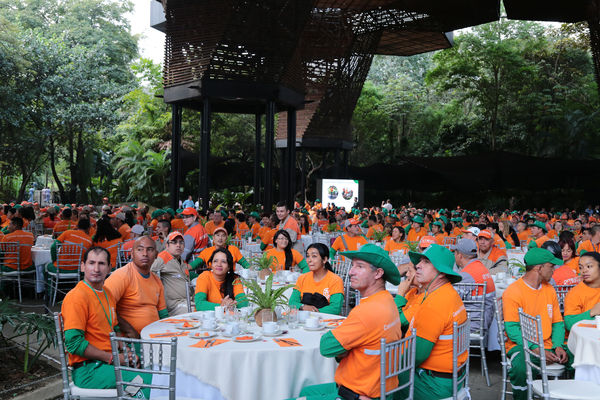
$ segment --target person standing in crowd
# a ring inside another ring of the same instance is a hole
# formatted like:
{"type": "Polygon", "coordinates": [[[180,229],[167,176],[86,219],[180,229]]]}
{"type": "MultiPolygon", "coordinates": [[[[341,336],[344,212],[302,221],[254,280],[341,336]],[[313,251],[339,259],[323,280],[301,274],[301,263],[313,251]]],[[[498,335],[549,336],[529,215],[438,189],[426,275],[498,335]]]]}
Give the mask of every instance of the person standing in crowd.
{"type": "Polygon", "coordinates": [[[188,197],[182,204],[182,208],[195,208],[195,206],[192,195],[188,195],[188,197]]]}
{"type": "Polygon", "coordinates": [[[329,259],[332,260],[335,256],[337,252],[342,251],[354,251],[358,250],[359,245],[361,246],[367,243],[367,241],[362,234],[360,226],[360,221],[357,219],[351,219],[348,226],[346,228],[346,233],[337,237],[329,250],[329,259]]]}
{"type": "Polygon", "coordinates": [[[292,247],[299,252],[304,252],[303,242],[299,239],[301,234],[298,222],[290,215],[290,211],[286,202],[278,202],[276,209],[276,214],[280,224],[276,225],[278,230],[284,230],[288,233],[291,244],[292,247]]]}
{"type": "Polygon", "coordinates": [[[198,221],[198,214],[195,208],[187,208],[182,211],[183,220],[188,229],[186,231],[184,235],[185,247],[182,257],[185,261],[190,261],[193,255],[197,255],[208,246],[209,240],[207,232],[204,228],[198,221]]]}

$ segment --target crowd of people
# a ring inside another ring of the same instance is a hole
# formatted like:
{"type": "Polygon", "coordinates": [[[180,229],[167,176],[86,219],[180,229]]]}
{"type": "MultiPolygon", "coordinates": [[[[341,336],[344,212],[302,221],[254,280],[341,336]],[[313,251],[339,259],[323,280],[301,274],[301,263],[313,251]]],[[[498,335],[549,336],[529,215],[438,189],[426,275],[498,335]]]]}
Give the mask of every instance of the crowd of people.
{"type": "MultiPolygon", "coordinates": [[[[334,383],[307,387],[300,394],[308,399],[375,398],[380,396],[379,355],[380,338],[396,341],[415,328],[417,336],[416,372],[414,387],[416,399],[446,398],[452,395],[452,323],[462,324],[468,317],[459,292],[452,285],[461,282],[486,284],[485,327],[494,324],[495,286],[493,276],[502,273],[518,277],[502,294],[508,356],[513,360],[510,375],[515,399],[526,398],[526,378],[518,310],[542,317],[545,353],[548,362],[568,364],[570,357],[565,345],[565,334],[577,321],[600,315],[600,207],[577,210],[468,211],[461,209],[427,209],[408,206],[393,208],[389,200],[376,207],[346,210],[316,202],[290,206],[279,202],[274,212],[244,210],[240,207],[198,210],[191,201],[180,209],[150,209],[133,205],[112,206],[106,198],[101,206],[56,205],[41,208],[36,203],[5,204],[1,213],[0,241],[21,243],[20,264],[5,262],[2,271],[33,269],[30,250],[36,232],[52,234],[56,244],[77,243],[83,250],[81,269],[84,278],[65,297],[62,305],[66,342],[75,386],[95,388],[115,387],[109,333],[117,328],[121,335],[138,338],[143,327],[164,317],[186,313],[191,295],[196,310],[213,310],[217,306],[242,308],[249,304],[235,268],[251,268],[251,263],[234,244],[243,240],[255,242],[272,260],[272,271],[296,269],[302,272],[289,299],[289,305],[305,310],[340,315],[345,293],[344,282],[330,267],[334,259],[349,262],[349,285],[360,293],[360,300],[340,326],[326,333],[321,340],[321,355],[339,360],[334,383]],[[520,273],[508,263],[507,249],[527,247],[520,273]],[[303,236],[319,232],[333,233],[331,246],[315,242],[304,248],[303,236]],[[553,285],[575,285],[565,299],[563,315],[553,285]],[[120,249],[131,251],[131,262],[115,270],[120,249]],[[386,282],[398,287],[395,297],[386,290],[386,282]],[[188,294],[185,286],[195,279],[195,293],[188,294]]],[[[51,271],[61,267],[60,254],[54,254],[54,262],[46,267],[51,271]]],[[[391,380],[385,384],[391,389],[399,383],[391,380]]]]}

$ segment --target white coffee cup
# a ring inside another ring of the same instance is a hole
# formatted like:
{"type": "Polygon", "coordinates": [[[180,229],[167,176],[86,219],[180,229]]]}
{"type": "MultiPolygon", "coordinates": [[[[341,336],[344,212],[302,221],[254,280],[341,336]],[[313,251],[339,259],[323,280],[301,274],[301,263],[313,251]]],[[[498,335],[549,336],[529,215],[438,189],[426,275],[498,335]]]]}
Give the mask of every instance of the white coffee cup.
{"type": "Polygon", "coordinates": [[[216,328],[216,321],[214,318],[210,319],[207,318],[206,320],[205,318],[202,324],[203,329],[211,330],[216,328]]]}
{"type": "Polygon", "coordinates": [[[214,310],[215,317],[219,320],[224,318],[224,307],[220,306],[216,306],[214,310]]]}
{"type": "Polygon", "coordinates": [[[230,323],[228,323],[224,328],[224,333],[227,335],[231,336],[236,335],[240,333],[240,329],[238,324],[234,322],[230,323]]]}
{"type": "Polygon", "coordinates": [[[298,318],[299,322],[304,323],[310,315],[310,313],[309,311],[301,310],[298,313],[298,318]]]}
{"type": "Polygon", "coordinates": [[[215,312],[212,310],[208,310],[210,311],[204,311],[203,319],[215,319],[215,312]]]}
{"type": "Polygon", "coordinates": [[[262,325],[264,333],[271,334],[277,332],[277,323],[272,321],[264,321],[262,325]]]}
{"type": "Polygon", "coordinates": [[[307,328],[318,328],[319,326],[320,320],[316,317],[311,317],[307,318],[305,323],[307,328]]]}

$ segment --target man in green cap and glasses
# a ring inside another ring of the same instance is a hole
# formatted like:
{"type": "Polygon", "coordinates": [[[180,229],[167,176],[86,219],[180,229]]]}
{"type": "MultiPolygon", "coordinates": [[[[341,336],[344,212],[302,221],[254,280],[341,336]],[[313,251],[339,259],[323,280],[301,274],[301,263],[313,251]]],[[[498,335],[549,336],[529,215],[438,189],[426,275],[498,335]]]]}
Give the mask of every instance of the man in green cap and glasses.
{"type": "MultiPolygon", "coordinates": [[[[415,280],[423,289],[422,300],[417,306],[409,325],[409,330],[415,328],[417,332],[414,393],[414,399],[442,399],[452,396],[453,323],[462,324],[467,320],[467,314],[462,300],[452,285],[462,280],[462,276],[453,270],[455,260],[451,251],[444,247],[437,244],[431,244],[426,250],[421,253],[410,251],[409,256],[416,269],[415,280]]],[[[465,362],[468,356],[466,353],[457,358],[460,366],[465,362]]]]}
{"type": "MultiPolygon", "coordinates": [[[[321,354],[326,357],[335,357],[339,362],[334,383],[310,386],[303,389],[300,394],[309,400],[317,399],[332,400],[339,398],[346,399],[371,399],[380,397],[380,341],[383,337],[389,342],[399,340],[402,336],[401,325],[398,311],[391,295],[385,288],[386,281],[396,285],[400,283],[400,276],[397,268],[384,250],[374,244],[366,244],[359,250],[340,253],[352,260],[352,266],[349,272],[351,287],[361,293],[361,303],[354,308],[340,326],[322,336],[320,344],[321,354]]],[[[397,379],[389,379],[386,383],[386,389],[390,390],[398,385],[397,379]]]]}
{"type": "Polygon", "coordinates": [[[546,235],[547,231],[546,224],[540,221],[535,221],[534,223],[529,225],[531,233],[531,238],[528,244],[528,248],[534,248],[536,247],[541,248],[542,244],[551,239],[546,235]]]}
{"type": "MultiPolygon", "coordinates": [[[[529,315],[541,317],[544,342],[544,350],[548,364],[556,363],[565,364],[568,360],[567,354],[563,347],[565,335],[565,327],[554,288],[548,283],[552,277],[555,265],[560,265],[564,262],[556,258],[550,251],[540,248],[531,248],[524,257],[526,268],[525,275],[509,286],[503,294],[503,311],[507,338],[506,345],[507,356],[512,360],[509,375],[513,391],[513,399],[527,399],[526,367],[523,352],[520,321],[518,311],[520,307],[529,315]]],[[[539,352],[540,348],[533,351],[539,352]]]]}

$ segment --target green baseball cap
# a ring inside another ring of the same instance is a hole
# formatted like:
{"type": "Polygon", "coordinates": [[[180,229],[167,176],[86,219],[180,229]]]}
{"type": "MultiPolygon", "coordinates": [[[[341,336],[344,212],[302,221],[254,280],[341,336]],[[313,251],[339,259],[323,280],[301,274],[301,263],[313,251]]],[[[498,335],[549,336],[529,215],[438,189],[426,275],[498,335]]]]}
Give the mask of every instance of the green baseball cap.
{"type": "Polygon", "coordinates": [[[524,257],[524,261],[527,266],[532,266],[541,264],[549,262],[555,265],[563,265],[564,263],[563,261],[555,257],[549,250],[535,247],[528,250],[524,257]]]}
{"type": "Polygon", "coordinates": [[[183,212],[183,208],[178,208],[176,211],[177,214],[181,214],[183,212]]]}
{"type": "Polygon", "coordinates": [[[440,273],[443,273],[447,276],[451,283],[457,283],[462,280],[462,276],[454,271],[455,258],[452,252],[446,248],[437,244],[432,244],[422,253],[411,251],[409,251],[409,256],[411,261],[415,266],[419,263],[422,257],[427,258],[440,273]]]}
{"type": "Polygon", "coordinates": [[[228,218],[228,214],[229,216],[228,212],[223,209],[222,208],[219,212],[223,218],[228,218]]]}
{"type": "Polygon", "coordinates": [[[547,225],[540,221],[535,221],[534,223],[529,225],[529,227],[534,227],[534,226],[539,228],[546,232],[548,231],[546,226],[547,225]]]}
{"type": "Polygon", "coordinates": [[[168,208],[164,209],[165,213],[169,213],[173,218],[175,215],[175,211],[171,208],[168,208]]]}
{"type": "Polygon", "coordinates": [[[448,218],[445,216],[443,215],[439,217],[438,220],[442,220],[444,223],[445,224],[447,225],[448,223],[448,218]]]}
{"type": "Polygon", "coordinates": [[[357,251],[351,251],[341,252],[340,254],[351,259],[359,259],[365,261],[378,268],[382,268],[384,272],[383,279],[395,285],[399,284],[401,279],[399,272],[396,266],[392,261],[386,251],[380,247],[374,244],[365,244],[357,251]]]}
{"type": "Polygon", "coordinates": [[[416,223],[423,224],[424,224],[424,220],[423,219],[420,215],[416,215],[416,216],[412,218],[412,221],[416,223]]]}
{"type": "Polygon", "coordinates": [[[440,226],[438,227],[443,228],[443,224],[441,222],[437,221],[436,221],[431,225],[440,226]]]}
{"type": "Polygon", "coordinates": [[[250,212],[249,216],[251,216],[257,219],[261,218],[259,217],[261,216],[257,213],[259,212],[253,211],[251,212],[250,212]]]}

